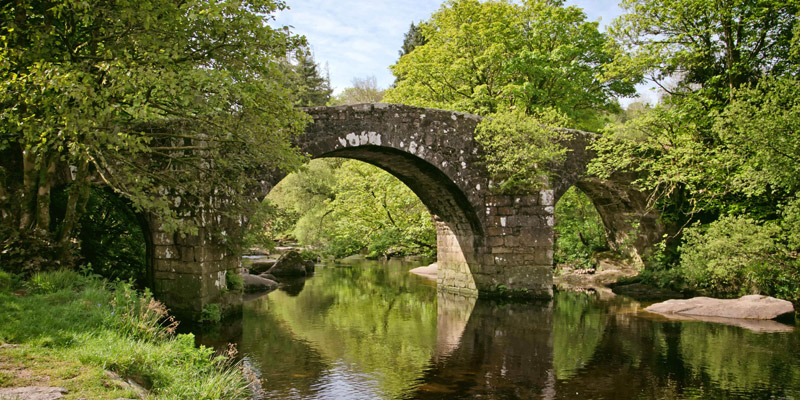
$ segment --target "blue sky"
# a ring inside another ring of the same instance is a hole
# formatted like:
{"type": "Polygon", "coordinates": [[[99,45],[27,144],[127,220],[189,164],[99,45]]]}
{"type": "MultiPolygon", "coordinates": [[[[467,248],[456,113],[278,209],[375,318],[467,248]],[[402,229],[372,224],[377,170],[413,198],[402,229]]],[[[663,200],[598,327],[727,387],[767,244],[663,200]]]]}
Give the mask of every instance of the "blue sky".
{"type": "MultiPolygon", "coordinates": [[[[290,9],[277,14],[277,24],[293,26],[293,32],[306,36],[317,61],[323,68],[328,67],[332,86],[337,93],[350,85],[353,79],[375,76],[379,87],[388,87],[394,79],[388,67],[396,62],[404,34],[408,29],[410,23],[427,19],[441,4],[444,0],[335,0],[287,0],[290,9]]],[[[579,6],[585,10],[589,20],[599,21],[602,28],[623,12],[618,5],[618,0],[567,0],[565,4],[579,6]]]]}

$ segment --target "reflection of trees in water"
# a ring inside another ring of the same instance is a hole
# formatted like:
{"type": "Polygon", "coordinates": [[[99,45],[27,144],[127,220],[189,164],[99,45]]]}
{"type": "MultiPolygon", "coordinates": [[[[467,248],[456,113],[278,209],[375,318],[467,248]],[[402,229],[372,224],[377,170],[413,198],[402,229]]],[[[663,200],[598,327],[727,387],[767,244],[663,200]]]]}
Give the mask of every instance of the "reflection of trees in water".
{"type": "MultiPolygon", "coordinates": [[[[262,333],[274,335],[264,340],[289,340],[293,344],[283,343],[296,348],[298,339],[308,349],[301,349],[306,354],[314,353],[321,364],[316,370],[344,366],[372,376],[378,383],[378,389],[389,398],[395,398],[420,376],[433,355],[436,344],[436,322],[437,312],[434,289],[418,284],[418,277],[408,274],[405,269],[375,264],[366,268],[321,268],[315,277],[306,281],[304,289],[294,298],[280,291],[271,293],[260,305],[269,317],[262,321],[250,321],[246,324],[260,325],[258,329],[246,332],[245,336],[252,335],[255,340],[262,333]],[[274,330],[282,330],[287,333],[285,337],[275,336],[274,330]]],[[[301,364],[296,369],[304,375],[320,375],[299,357],[295,360],[284,358],[281,362],[301,364]]],[[[264,369],[272,368],[276,357],[261,350],[263,355],[258,356],[264,369]]],[[[299,390],[310,390],[310,386],[299,385],[294,381],[299,390]]],[[[271,343],[263,344],[273,348],[271,343]]]]}
{"type": "Polygon", "coordinates": [[[721,325],[713,325],[697,323],[684,323],[682,327],[680,338],[680,351],[693,376],[703,377],[712,381],[723,391],[741,392],[750,388],[770,387],[774,389],[787,388],[794,388],[793,396],[800,393],[800,336],[796,334],[758,334],[740,328],[721,325]]]}
{"type": "Polygon", "coordinates": [[[795,352],[786,350],[800,348],[799,334],[757,334],[735,327],[705,323],[655,322],[629,315],[618,314],[609,316],[602,338],[587,364],[571,373],[568,379],[559,380],[556,386],[557,398],[603,398],[626,399],[673,398],[772,398],[787,395],[796,396],[800,387],[800,363],[795,352]]]}
{"type": "Polygon", "coordinates": [[[555,293],[553,327],[553,366],[557,380],[573,377],[577,370],[590,361],[605,332],[607,316],[605,309],[592,295],[561,292],[555,293]]]}
{"type": "Polygon", "coordinates": [[[496,399],[557,398],[561,399],[742,398],[798,397],[800,387],[800,364],[796,352],[800,347],[800,334],[757,334],[735,327],[702,323],[656,322],[636,316],[636,307],[620,298],[600,303],[591,295],[558,292],[553,303],[507,304],[437,295],[434,288],[419,284],[420,279],[391,264],[368,263],[364,268],[321,268],[295,298],[280,291],[245,305],[245,329],[240,349],[259,362],[271,397],[297,397],[328,396],[330,387],[351,385],[361,391],[344,394],[392,398],[483,398],[496,399]]]}

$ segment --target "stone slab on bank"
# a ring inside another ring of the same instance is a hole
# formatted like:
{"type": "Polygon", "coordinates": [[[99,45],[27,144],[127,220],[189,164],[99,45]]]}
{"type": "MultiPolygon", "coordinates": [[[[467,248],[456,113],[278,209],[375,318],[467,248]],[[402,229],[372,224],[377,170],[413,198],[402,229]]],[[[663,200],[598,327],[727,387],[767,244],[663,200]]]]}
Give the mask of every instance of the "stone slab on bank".
{"type": "Polygon", "coordinates": [[[423,266],[412,269],[409,272],[423,277],[435,281],[437,280],[438,268],[437,262],[427,266],[423,266]]]}
{"type": "Polygon", "coordinates": [[[719,299],[704,297],[699,297],[683,300],[669,300],[649,306],[644,310],[661,314],[678,314],[696,316],[727,318],[769,320],[794,313],[794,308],[791,302],[761,295],[750,295],[735,299],[719,299]]]}

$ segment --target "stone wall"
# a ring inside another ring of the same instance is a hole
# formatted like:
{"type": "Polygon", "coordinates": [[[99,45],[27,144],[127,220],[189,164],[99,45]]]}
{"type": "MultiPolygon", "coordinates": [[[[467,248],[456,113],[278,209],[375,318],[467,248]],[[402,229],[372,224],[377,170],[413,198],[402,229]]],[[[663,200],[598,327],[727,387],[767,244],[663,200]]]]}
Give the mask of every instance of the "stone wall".
{"type": "Polygon", "coordinates": [[[241,274],[241,262],[239,256],[234,254],[224,246],[217,244],[211,235],[202,228],[197,236],[184,237],[164,232],[157,223],[151,223],[153,248],[152,275],[152,289],[157,298],[170,308],[171,313],[180,319],[198,320],[204,308],[217,303],[222,314],[235,314],[241,310],[242,291],[228,287],[226,274],[241,274]]]}

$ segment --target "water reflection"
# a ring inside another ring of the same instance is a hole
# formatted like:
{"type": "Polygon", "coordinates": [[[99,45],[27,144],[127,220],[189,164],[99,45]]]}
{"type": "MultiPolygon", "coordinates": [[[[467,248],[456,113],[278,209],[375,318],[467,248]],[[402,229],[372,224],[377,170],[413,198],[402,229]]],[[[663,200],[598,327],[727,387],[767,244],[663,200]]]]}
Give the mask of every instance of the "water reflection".
{"type": "Polygon", "coordinates": [[[642,317],[640,304],[621,298],[601,298],[593,294],[557,293],[553,301],[528,304],[505,304],[440,293],[423,279],[405,272],[418,264],[370,263],[345,267],[323,267],[298,290],[279,291],[245,304],[242,322],[226,325],[227,334],[238,335],[239,349],[258,365],[268,398],[405,399],[479,398],[496,399],[543,399],[758,398],[797,398],[800,394],[800,335],[797,329],[784,333],[760,334],[737,327],[699,322],[656,320],[642,317]]]}

